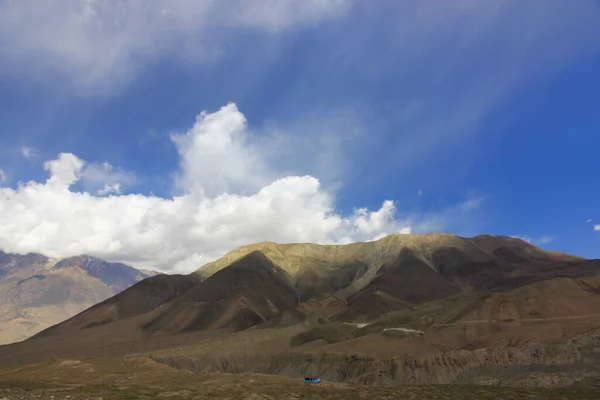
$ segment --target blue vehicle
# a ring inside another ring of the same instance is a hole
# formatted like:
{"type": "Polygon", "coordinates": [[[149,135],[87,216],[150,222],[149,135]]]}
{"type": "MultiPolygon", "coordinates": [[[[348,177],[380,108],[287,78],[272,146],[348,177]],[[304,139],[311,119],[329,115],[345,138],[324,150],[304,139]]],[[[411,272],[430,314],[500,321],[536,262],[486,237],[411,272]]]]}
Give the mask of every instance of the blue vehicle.
{"type": "Polygon", "coordinates": [[[305,377],[304,380],[305,383],[319,383],[321,381],[320,378],[316,377],[305,377]]]}

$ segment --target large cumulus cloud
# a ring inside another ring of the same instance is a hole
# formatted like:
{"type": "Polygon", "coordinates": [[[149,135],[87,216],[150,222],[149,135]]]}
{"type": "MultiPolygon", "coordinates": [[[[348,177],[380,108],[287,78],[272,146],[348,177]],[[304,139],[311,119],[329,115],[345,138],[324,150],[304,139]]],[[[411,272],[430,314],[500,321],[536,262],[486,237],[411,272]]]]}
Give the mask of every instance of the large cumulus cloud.
{"type": "Polygon", "coordinates": [[[172,272],[190,271],[238,246],[258,241],[336,243],[373,239],[389,233],[410,233],[411,221],[400,221],[395,218],[395,207],[392,201],[383,201],[379,211],[360,208],[345,216],[336,211],[334,195],[315,177],[308,175],[282,176],[251,140],[245,118],[235,104],[229,104],[214,113],[202,112],[188,131],[172,137],[180,158],[180,169],[174,177],[180,194],[170,198],[113,192],[101,189],[134,179],[129,172],[113,173],[114,168],[106,164],[87,163],[74,154],[63,153],[43,164],[49,175],[47,181],[22,183],[17,188],[0,188],[0,249],[11,252],[38,252],[57,257],[86,253],[143,267],[172,272]],[[79,182],[82,190],[74,190],[74,184],[79,182]],[[84,189],[92,186],[98,190],[84,189]]]}

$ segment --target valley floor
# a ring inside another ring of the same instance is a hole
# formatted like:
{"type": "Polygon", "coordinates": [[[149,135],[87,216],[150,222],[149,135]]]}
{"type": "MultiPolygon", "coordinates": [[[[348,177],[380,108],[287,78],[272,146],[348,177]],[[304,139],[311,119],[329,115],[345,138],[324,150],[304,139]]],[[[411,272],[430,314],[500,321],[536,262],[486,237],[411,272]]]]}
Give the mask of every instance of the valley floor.
{"type": "Polygon", "coordinates": [[[415,386],[380,387],[324,382],[317,384],[306,384],[297,378],[247,374],[198,374],[179,370],[156,363],[142,357],[124,359],[57,360],[0,372],[0,400],[28,399],[69,400],[86,399],[90,400],[153,399],[159,398],[186,399],[326,399],[352,400],[357,399],[458,399],[462,400],[503,399],[547,400],[552,399],[600,399],[600,390],[581,389],[512,388],[492,386],[431,385],[415,386]]]}

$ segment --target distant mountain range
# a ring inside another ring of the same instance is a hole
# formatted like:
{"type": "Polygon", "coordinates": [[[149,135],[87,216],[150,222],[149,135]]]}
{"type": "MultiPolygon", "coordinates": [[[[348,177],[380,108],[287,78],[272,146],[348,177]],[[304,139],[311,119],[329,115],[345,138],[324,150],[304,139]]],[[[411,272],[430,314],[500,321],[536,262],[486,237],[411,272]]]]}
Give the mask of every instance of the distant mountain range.
{"type": "Polygon", "coordinates": [[[120,292],[143,279],[156,274],[149,271],[141,271],[121,263],[113,263],[85,255],[62,259],[51,259],[39,254],[18,255],[0,252],[0,345],[25,339],[48,327],[58,323],[120,292]]]}
{"type": "MultiPolygon", "coordinates": [[[[542,249],[516,238],[485,235],[468,238],[445,234],[391,235],[376,241],[344,245],[282,244],[267,242],[241,247],[188,275],[154,275],[21,343],[0,347],[0,365],[25,364],[56,357],[123,357],[134,352],[177,368],[290,375],[318,373],[327,380],[367,383],[446,383],[563,386],[600,384],[600,314],[600,262],[542,249]]],[[[47,290],[40,300],[28,289],[28,310],[57,310],[82,298],[77,274],[94,279],[109,267],[97,268],[79,258],[54,264],[31,254],[30,259],[17,259],[25,265],[41,265],[21,278],[14,278],[7,287],[44,287],[41,282],[72,267],[69,284],[51,286],[77,288],[67,297],[63,291],[47,290]]],[[[93,290],[84,291],[90,304],[109,292],[99,287],[96,298],[93,290]]],[[[130,279],[142,278],[130,269],[130,279]]]]}

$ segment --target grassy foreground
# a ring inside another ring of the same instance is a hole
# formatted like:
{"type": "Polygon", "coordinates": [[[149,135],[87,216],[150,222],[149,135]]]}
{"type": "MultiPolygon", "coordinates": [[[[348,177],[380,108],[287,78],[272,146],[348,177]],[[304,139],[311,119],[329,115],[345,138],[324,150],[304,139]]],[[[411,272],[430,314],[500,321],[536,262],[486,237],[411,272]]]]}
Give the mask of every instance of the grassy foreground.
{"type": "Polygon", "coordinates": [[[313,385],[304,383],[301,378],[249,374],[200,373],[179,370],[152,361],[143,356],[124,359],[111,359],[56,360],[25,366],[17,366],[0,372],[0,400],[31,400],[36,399],[59,400],[76,400],[81,399],[94,400],[173,399],[328,399],[351,400],[374,399],[436,399],[477,400],[494,399],[535,400],[570,399],[585,400],[600,399],[600,390],[576,389],[510,388],[505,387],[441,385],[417,386],[380,387],[328,382],[313,385]]]}
{"type": "Polygon", "coordinates": [[[526,399],[532,400],[569,399],[577,400],[592,399],[600,399],[600,392],[591,390],[571,389],[527,389],[492,387],[456,386],[406,386],[391,388],[381,388],[361,386],[345,386],[328,384],[318,385],[309,385],[299,384],[285,379],[278,383],[270,382],[261,383],[263,376],[228,376],[212,376],[214,382],[206,381],[205,388],[171,388],[171,390],[152,388],[121,388],[102,385],[91,385],[80,387],[61,387],[57,385],[39,385],[21,381],[8,381],[0,382],[0,399],[33,399],[74,400],[78,399],[115,400],[152,399],[164,398],[183,399],[329,399],[349,400],[370,399],[452,399],[458,400],[511,399],[517,400],[526,399]]]}

